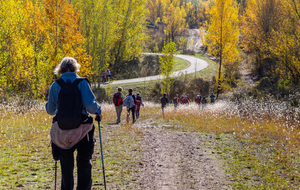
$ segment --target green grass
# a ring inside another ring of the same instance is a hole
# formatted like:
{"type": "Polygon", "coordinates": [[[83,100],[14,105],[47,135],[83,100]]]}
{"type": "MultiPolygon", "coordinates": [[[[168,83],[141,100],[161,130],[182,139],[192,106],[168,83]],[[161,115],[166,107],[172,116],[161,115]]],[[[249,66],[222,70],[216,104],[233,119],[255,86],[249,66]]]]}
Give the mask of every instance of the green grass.
{"type": "Polygon", "coordinates": [[[290,164],[293,163],[300,163],[299,157],[295,158],[291,157],[282,157],[280,150],[273,146],[274,142],[256,143],[246,138],[240,138],[236,139],[234,135],[230,134],[220,134],[217,138],[207,142],[207,146],[216,150],[217,153],[224,159],[227,166],[227,172],[232,174],[231,184],[234,189],[298,189],[300,184],[300,176],[299,174],[300,168],[299,164],[290,164]]]}
{"type": "MultiPolygon", "coordinates": [[[[28,189],[32,190],[47,189],[54,189],[54,161],[51,154],[50,137],[49,135],[51,126],[52,117],[47,114],[44,109],[44,103],[38,105],[35,109],[30,110],[23,108],[23,115],[19,112],[21,108],[16,112],[16,105],[2,108],[2,104],[0,104],[0,112],[4,119],[0,119],[1,128],[0,133],[0,189],[28,189]]],[[[123,125],[119,127],[113,127],[108,124],[115,119],[113,106],[107,105],[102,105],[104,117],[104,126],[102,129],[102,135],[107,182],[108,189],[136,189],[136,181],[138,173],[138,156],[140,149],[139,142],[142,138],[140,131],[128,125],[123,125]]],[[[93,189],[103,189],[103,179],[100,150],[98,127],[96,125],[95,136],[96,141],[95,150],[92,161],[93,165],[93,189]]],[[[60,167],[58,167],[58,186],[60,182],[60,167]]],[[[125,117],[124,112],[122,117],[125,117]]]]}
{"type": "MultiPolygon", "coordinates": [[[[208,67],[207,68],[196,73],[196,78],[197,77],[200,77],[204,79],[209,81],[213,78],[212,77],[216,76],[217,71],[218,67],[217,63],[207,58],[202,54],[198,53],[197,54],[196,52],[195,57],[205,60],[208,63],[208,67]]],[[[191,74],[189,75],[194,76],[195,74],[191,74]]]]}
{"type": "Polygon", "coordinates": [[[173,72],[174,72],[185,69],[186,68],[189,66],[190,66],[190,62],[187,61],[183,59],[175,57],[174,60],[173,72]]]}

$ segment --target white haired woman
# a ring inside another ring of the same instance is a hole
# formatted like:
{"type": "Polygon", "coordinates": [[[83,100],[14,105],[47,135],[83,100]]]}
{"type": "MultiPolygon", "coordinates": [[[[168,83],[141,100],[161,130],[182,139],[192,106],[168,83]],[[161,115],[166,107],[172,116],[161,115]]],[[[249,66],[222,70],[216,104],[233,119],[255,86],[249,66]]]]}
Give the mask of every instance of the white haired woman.
{"type": "Polygon", "coordinates": [[[73,190],[74,186],[73,169],[74,171],[74,151],[77,150],[77,168],[78,178],[77,189],[88,190],[92,188],[92,177],[91,173],[92,169],[91,160],[94,149],[94,130],[93,119],[88,113],[96,114],[96,120],[102,120],[102,113],[100,105],[95,102],[95,97],[90,88],[88,82],[85,78],[81,78],[75,73],[79,71],[80,66],[74,58],[68,57],[64,57],[54,71],[55,75],[61,75],[61,77],[54,82],[51,87],[46,108],[47,113],[54,116],[50,133],[52,144],[52,152],[54,160],[60,160],[62,177],[61,184],[61,190],[73,190]],[[75,114],[76,109],[79,109],[79,118],[76,112],[75,114]],[[79,119],[79,123],[73,122],[79,119]],[[77,103],[72,103],[75,99],[77,103]],[[72,83],[74,87],[70,87],[72,83]]]}

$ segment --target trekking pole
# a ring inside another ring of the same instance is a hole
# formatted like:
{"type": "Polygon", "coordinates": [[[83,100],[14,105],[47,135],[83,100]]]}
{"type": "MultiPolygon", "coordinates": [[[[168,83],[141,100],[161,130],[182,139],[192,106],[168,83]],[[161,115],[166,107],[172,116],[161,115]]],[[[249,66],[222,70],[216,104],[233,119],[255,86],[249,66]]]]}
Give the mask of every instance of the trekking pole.
{"type": "Polygon", "coordinates": [[[101,130],[100,121],[98,121],[99,134],[100,144],[101,152],[102,166],[103,174],[104,182],[104,186],[105,190],[106,190],[106,185],[105,172],[104,161],[103,154],[102,141],[101,134],[101,130]]]}
{"type": "Polygon", "coordinates": [[[57,178],[57,160],[55,160],[55,188],[54,189],[56,190],[57,178]]]}

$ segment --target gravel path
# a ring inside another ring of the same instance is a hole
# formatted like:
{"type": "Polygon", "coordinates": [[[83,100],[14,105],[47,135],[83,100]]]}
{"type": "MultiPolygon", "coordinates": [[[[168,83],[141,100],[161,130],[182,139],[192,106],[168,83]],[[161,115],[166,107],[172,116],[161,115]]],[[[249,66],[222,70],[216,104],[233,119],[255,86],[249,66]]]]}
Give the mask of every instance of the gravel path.
{"type": "Polygon", "coordinates": [[[205,148],[204,143],[209,137],[196,133],[176,132],[168,131],[157,129],[147,129],[142,144],[142,162],[140,165],[140,175],[139,182],[141,189],[156,190],[188,190],[195,189],[199,190],[216,189],[232,189],[229,185],[229,176],[226,174],[222,165],[215,156],[209,149],[205,148]]]}
{"type": "MultiPolygon", "coordinates": [[[[188,61],[191,63],[190,66],[182,70],[174,72],[172,76],[178,76],[182,73],[184,74],[188,74],[192,73],[197,72],[204,69],[208,66],[208,64],[207,62],[203,60],[192,56],[184,55],[176,55],[176,57],[187,60],[188,61]]],[[[131,83],[147,81],[153,80],[157,80],[162,79],[162,75],[154,75],[156,76],[151,76],[142,78],[138,78],[122,80],[119,80],[111,82],[111,84],[118,84],[131,83]]],[[[160,55],[162,54],[150,53],[142,53],[145,55],[160,55]]]]}

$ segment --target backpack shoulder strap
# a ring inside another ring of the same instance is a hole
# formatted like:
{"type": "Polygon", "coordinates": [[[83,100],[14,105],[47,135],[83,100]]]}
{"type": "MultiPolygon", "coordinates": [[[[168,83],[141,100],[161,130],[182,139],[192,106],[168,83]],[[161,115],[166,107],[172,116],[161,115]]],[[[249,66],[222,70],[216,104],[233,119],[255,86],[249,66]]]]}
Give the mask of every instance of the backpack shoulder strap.
{"type": "Polygon", "coordinates": [[[62,78],[57,79],[56,81],[60,86],[62,89],[66,84],[62,78]]]}
{"type": "Polygon", "coordinates": [[[76,78],[72,84],[76,85],[77,86],[81,81],[86,80],[87,80],[88,84],[89,82],[86,78],[80,77],[81,78],[76,78]]]}

